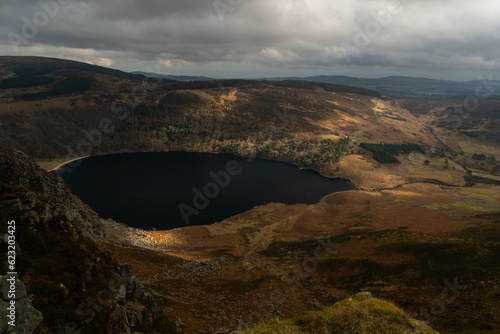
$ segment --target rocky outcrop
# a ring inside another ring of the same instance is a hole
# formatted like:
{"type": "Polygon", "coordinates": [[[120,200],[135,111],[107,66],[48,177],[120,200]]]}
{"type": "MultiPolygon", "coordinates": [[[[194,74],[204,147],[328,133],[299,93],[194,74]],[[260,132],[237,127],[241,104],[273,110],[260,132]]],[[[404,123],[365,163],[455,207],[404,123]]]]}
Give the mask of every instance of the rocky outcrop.
{"type": "Polygon", "coordinates": [[[26,293],[26,288],[23,282],[13,276],[0,276],[0,334],[8,334],[12,333],[19,334],[31,334],[38,326],[43,318],[42,313],[34,308],[33,307],[26,293]],[[9,291],[15,291],[15,298],[9,298],[9,291]],[[12,299],[15,303],[11,303],[12,299]]]}
{"type": "Polygon", "coordinates": [[[116,299],[119,306],[125,309],[127,325],[129,331],[131,328],[140,327],[144,319],[159,310],[152,294],[144,290],[143,286],[135,280],[135,277],[132,273],[132,266],[125,264],[115,269],[116,274],[121,278],[121,284],[116,293],[116,299]]]}
{"type": "MultiPolygon", "coordinates": [[[[116,333],[141,331],[170,333],[174,331],[169,320],[158,308],[152,294],[136,281],[130,265],[118,265],[100,246],[103,241],[108,242],[103,226],[110,230],[125,230],[129,237],[125,240],[142,240],[146,235],[140,232],[135,239],[133,230],[110,220],[104,220],[72,194],[69,188],[57,177],[45,171],[23,153],[8,149],[0,149],[0,221],[16,220],[16,257],[18,263],[23,263],[23,268],[19,268],[19,272],[26,285],[17,280],[16,306],[17,310],[16,329],[8,331],[4,321],[9,301],[5,292],[0,292],[0,333],[30,333],[37,328],[42,332],[61,332],[66,323],[82,332],[94,332],[105,325],[106,333],[116,333]],[[63,296],[65,306],[50,302],[52,294],[63,296]],[[31,306],[31,300],[25,296],[27,290],[33,293],[33,303],[42,311],[44,315],[31,306]],[[111,305],[102,298],[103,294],[110,297],[111,305]],[[35,286],[48,289],[36,290],[35,286]],[[91,305],[97,296],[97,304],[91,305]],[[117,282],[113,287],[109,282],[117,282]]],[[[6,249],[6,239],[1,238],[6,231],[0,224],[0,249],[6,249]]],[[[5,263],[2,259],[0,269],[5,272],[5,263]]]]}
{"type": "Polygon", "coordinates": [[[96,213],[72,194],[70,190],[59,178],[43,170],[32,160],[23,153],[15,150],[7,149],[0,149],[0,192],[2,196],[0,200],[1,206],[7,216],[15,216],[32,225],[41,222],[48,221],[57,216],[63,217],[65,221],[76,227],[84,234],[90,233],[102,236],[102,227],[101,220],[96,213]]]}

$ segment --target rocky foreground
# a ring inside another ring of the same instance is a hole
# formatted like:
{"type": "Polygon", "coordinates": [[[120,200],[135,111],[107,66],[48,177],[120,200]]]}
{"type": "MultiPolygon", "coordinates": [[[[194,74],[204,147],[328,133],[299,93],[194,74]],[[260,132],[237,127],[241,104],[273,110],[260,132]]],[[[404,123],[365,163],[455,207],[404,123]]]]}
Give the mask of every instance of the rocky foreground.
{"type": "MultiPolygon", "coordinates": [[[[10,298],[6,292],[9,286],[7,276],[3,276],[0,290],[1,320],[0,333],[54,333],[129,333],[136,329],[148,332],[175,332],[175,326],[158,307],[152,295],[135,278],[129,265],[119,263],[97,246],[96,240],[105,240],[104,227],[113,223],[100,219],[92,210],[73,195],[67,186],[56,177],[46,172],[21,152],[12,150],[0,150],[0,220],[5,221],[14,221],[16,228],[16,291],[17,319],[15,328],[4,323],[10,298]]],[[[7,224],[0,224],[3,236],[2,250],[7,250],[7,224]]],[[[2,258],[2,271],[7,273],[7,265],[2,258]]]]}

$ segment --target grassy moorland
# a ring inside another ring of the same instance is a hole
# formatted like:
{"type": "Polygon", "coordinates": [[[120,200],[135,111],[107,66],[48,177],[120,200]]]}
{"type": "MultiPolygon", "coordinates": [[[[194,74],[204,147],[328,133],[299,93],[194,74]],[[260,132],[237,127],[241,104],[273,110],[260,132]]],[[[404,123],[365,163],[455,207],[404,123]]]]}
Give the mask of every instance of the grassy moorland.
{"type": "Polygon", "coordinates": [[[403,311],[392,304],[385,301],[374,299],[370,296],[366,294],[359,293],[345,300],[338,302],[333,306],[322,311],[314,313],[298,313],[291,318],[286,320],[276,319],[271,320],[245,332],[247,334],[284,334],[329,333],[333,334],[340,333],[371,333],[375,334],[390,333],[399,333],[430,334],[437,333],[424,323],[415,320],[411,318],[403,311]]]}

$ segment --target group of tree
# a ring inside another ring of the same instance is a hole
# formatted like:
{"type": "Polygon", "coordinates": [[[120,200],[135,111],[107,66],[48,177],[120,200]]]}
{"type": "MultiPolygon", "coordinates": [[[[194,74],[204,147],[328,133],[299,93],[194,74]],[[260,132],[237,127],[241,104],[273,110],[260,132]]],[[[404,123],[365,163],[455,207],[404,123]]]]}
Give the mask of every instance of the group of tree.
{"type": "Polygon", "coordinates": [[[188,124],[178,124],[165,123],[158,125],[153,129],[159,132],[166,133],[171,140],[181,140],[195,133],[195,130],[188,124]]]}
{"type": "Polygon", "coordinates": [[[320,164],[327,164],[336,162],[349,151],[347,147],[350,141],[349,138],[342,138],[337,141],[330,139],[319,140],[315,139],[299,141],[293,140],[288,141],[283,147],[278,150],[283,156],[293,161],[299,161],[305,165],[310,166],[320,164]]]}
{"type": "Polygon", "coordinates": [[[394,144],[386,143],[380,143],[376,144],[372,143],[361,143],[360,146],[364,149],[371,152],[376,160],[381,163],[399,163],[399,160],[395,157],[401,154],[408,154],[414,151],[419,151],[425,154],[425,149],[420,145],[409,143],[394,144]]]}
{"type": "Polygon", "coordinates": [[[480,161],[485,161],[487,158],[485,154],[473,154],[472,157],[472,159],[480,161]]]}
{"type": "MultiPolygon", "coordinates": [[[[27,100],[29,101],[46,99],[51,97],[82,92],[90,89],[91,85],[90,80],[86,78],[76,76],[72,76],[58,82],[54,85],[50,91],[34,93],[30,93],[18,95],[14,97],[17,100],[27,100]]],[[[34,80],[32,77],[27,80],[34,80]]]]}
{"type": "Polygon", "coordinates": [[[0,89],[28,88],[33,87],[50,84],[54,82],[55,78],[47,76],[31,76],[29,77],[13,77],[5,79],[0,82],[0,89]]]}

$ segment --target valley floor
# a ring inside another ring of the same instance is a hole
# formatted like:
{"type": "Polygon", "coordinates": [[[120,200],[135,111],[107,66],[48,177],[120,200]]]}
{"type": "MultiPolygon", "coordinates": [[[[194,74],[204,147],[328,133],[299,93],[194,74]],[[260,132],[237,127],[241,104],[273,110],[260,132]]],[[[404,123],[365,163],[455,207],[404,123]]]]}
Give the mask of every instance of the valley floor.
{"type": "MultiPolygon", "coordinates": [[[[160,305],[167,308],[169,315],[180,320],[186,333],[208,333],[252,326],[274,316],[288,316],[294,313],[320,310],[359,291],[369,291],[376,297],[391,300],[418,319],[427,321],[440,333],[454,333],[472,329],[500,329],[500,263],[500,198],[496,186],[478,185],[468,188],[458,188],[427,184],[409,184],[396,189],[376,192],[352,191],[329,195],[316,205],[294,205],[268,204],[210,226],[196,226],[173,230],[141,232],[149,241],[149,247],[132,247],[106,242],[102,246],[113,252],[120,262],[131,264],[140,281],[155,293],[160,305]]],[[[108,241],[113,238],[113,230],[108,230],[108,241]]]]}

